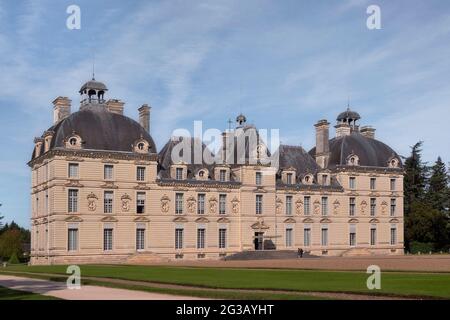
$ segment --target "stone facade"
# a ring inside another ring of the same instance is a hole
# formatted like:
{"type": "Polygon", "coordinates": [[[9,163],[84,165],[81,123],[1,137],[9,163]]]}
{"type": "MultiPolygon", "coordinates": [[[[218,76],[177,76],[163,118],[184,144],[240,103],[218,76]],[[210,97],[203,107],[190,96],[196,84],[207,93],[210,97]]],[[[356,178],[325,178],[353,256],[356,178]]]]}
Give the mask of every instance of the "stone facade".
{"type": "MultiPolygon", "coordinates": [[[[303,155],[318,162],[317,169],[302,171],[303,166],[274,168],[258,164],[204,166],[206,176],[201,176],[202,166],[193,167],[188,164],[164,162],[163,154],[157,154],[151,137],[136,133],[128,152],[104,142],[98,149],[91,149],[97,137],[85,136],[87,128],[73,128],[69,133],[62,122],[71,120],[72,115],[54,119],[57,123],[37,140],[30,165],[32,172],[32,213],[31,217],[32,233],[31,264],[104,263],[130,263],[136,256],[145,255],[159,259],[215,259],[246,250],[296,250],[300,248],[315,255],[382,254],[403,254],[403,173],[400,160],[396,155],[391,155],[384,166],[369,166],[358,162],[367,160],[355,150],[345,164],[332,164],[333,146],[322,146],[328,142],[328,128],[319,132],[320,154],[314,158],[314,150],[303,155]],[[294,174],[288,182],[287,177],[290,173],[294,174]],[[45,148],[45,137],[50,137],[45,148]]],[[[89,86],[107,91],[92,81],[79,92],[85,96],[83,101],[90,101],[89,86]]],[[[104,108],[102,95],[97,106],[85,106],[85,114],[91,108],[104,108]]],[[[150,108],[146,107],[145,120],[141,122],[147,131],[150,108]]],[[[347,134],[359,134],[355,125],[347,134]]],[[[125,117],[119,112],[114,112],[117,117],[125,117]]],[[[289,154],[288,147],[281,158],[289,154]]],[[[105,107],[105,112],[113,112],[105,107]]],[[[320,127],[327,124],[322,121],[320,127]]]]}

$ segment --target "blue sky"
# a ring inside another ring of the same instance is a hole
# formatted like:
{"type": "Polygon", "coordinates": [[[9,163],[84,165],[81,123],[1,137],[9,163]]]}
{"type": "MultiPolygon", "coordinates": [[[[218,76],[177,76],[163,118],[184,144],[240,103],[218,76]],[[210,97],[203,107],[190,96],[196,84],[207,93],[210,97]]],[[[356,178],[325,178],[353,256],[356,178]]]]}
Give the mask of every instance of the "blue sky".
{"type": "Polygon", "coordinates": [[[78,109],[78,89],[91,75],[93,51],[96,57],[96,78],[106,83],[110,89],[107,98],[119,98],[126,102],[125,114],[137,119],[137,108],[145,102],[152,106],[152,135],[160,149],[175,128],[192,128],[194,120],[204,120],[204,127],[226,129],[229,117],[234,119],[241,110],[258,128],[280,128],[281,143],[301,145],[309,150],[314,144],[314,122],[325,117],[333,124],[337,114],[345,109],[350,95],[350,105],[362,115],[362,124],[374,125],[377,138],[392,146],[400,155],[408,155],[410,145],[424,139],[424,158],[431,162],[439,155],[450,162],[450,80],[450,2],[446,0],[415,1],[411,0],[381,1],[350,0],[272,1],[256,0],[230,1],[16,1],[0,0],[0,133],[1,137],[0,172],[0,209],[6,221],[14,220],[25,226],[29,226],[30,171],[26,164],[33,148],[33,138],[42,134],[52,123],[52,100],[59,95],[73,99],[72,112],[78,109]],[[380,5],[382,17],[382,30],[369,30],[366,26],[366,8],[371,4],[380,5]],[[67,7],[76,3],[81,9],[81,30],[66,29],[67,7]]]}

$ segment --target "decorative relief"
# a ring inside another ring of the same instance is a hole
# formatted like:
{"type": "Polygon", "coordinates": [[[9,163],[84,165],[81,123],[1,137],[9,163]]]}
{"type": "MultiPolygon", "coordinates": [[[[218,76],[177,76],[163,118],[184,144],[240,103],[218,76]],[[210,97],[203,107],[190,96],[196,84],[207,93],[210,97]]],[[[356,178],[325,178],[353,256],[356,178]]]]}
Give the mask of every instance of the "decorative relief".
{"type": "Polygon", "coordinates": [[[296,223],[296,220],[292,218],[288,218],[284,220],[284,223],[296,223]]]}
{"type": "Polygon", "coordinates": [[[385,214],[386,212],[386,211],[388,204],[386,201],[384,201],[381,203],[382,213],[385,214]]]}
{"type": "Polygon", "coordinates": [[[211,197],[209,200],[209,209],[210,213],[214,214],[215,212],[216,214],[217,208],[217,198],[215,197],[211,197]]]}
{"type": "Polygon", "coordinates": [[[379,223],[379,220],[375,218],[374,218],[370,220],[369,223],[379,223]]]}
{"type": "Polygon", "coordinates": [[[140,216],[140,217],[135,218],[134,221],[135,222],[150,222],[150,220],[148,218],[140,216]]]}
{"type": "Polygon", "coordinates": [[[134,189],[139,190],[150,190],[150,186],[149,188],[145,183],[139,183],[138,185],[134,187],[134,189]]]}
{"type": "Polygon", "coordinates": [[[87,197],[88,203],[88,210],[91,211],[95,211],[97,207],[96,200],[97,202],[98,198],[95,194],[91,192],[87,197]]]}
{"type": "Polygon", "coordinates": [[[269,225],[268,227],[264,222],[264,219],[262,218],[258,218],[258,221],[256,223],[252,224],[251,228],[255,230],[269,229],[269,225]]]}
{"type": "Polygon", "coordinates": [[[187,200],[187,209],[189,213],[194,213],[196,208],[196,199],[192,196],[190,196],[187,200]]]}
{"type": "Polygon", "coordinates": [[[232,212],[236,214],[237,213],[239,212],[239,201],[237,197],[234,197],[231,202],[232,204],[232,212]]]}
{"type": "Polygon", "coordinates": [[[107,216],[103,218],[99,221],[104,222],[118,222],[118,221],[115,217],[109,216],[107,216]]]}
{"type": "Polygon", "coordinates": [[[365,212],[365,210],[367,206],[367,202],[364,200],[362,200],[360,204],[361,212],[363,215],[365,212]]]}
{"type": "Polygon", "coordinates": [[[189,221],[185,218],[183,217],[182,217],[177,217],[173,219],[173,222],[184,223],[189,221]]]}
{"type": "Polygon", "coordinates": [[[72,216],[68,217],[64,220],[67,222],[82,222],[83,220],[83,219],[77,216],[72,216]]]}
{"type": "Polygon", "coordinates": [[[301,222],[306,223],[314,223],[314,220],[310,218],[306,218],[301,222]]]}
{"type": "Polygon", "coordinates": [[[71,187],[82,188],[83,186],[84,185],[80,184],[78,180],[71,180],[64,185],[67,187],[71,187]]]}
{"type": "Polygon", "coordinates": [[[316,199],[313,204],[314,208],[314,214],[316,214],[316,215],[320,213],[320,201],[316,199]]]}
{"type": "Polygon", "coordinates": [[[166,195],[164,195],[161,199],[161,211],[165,213],[167,213],[169,210],[170,206],[169,202],[170,204],[170,198],[166,195]]]}
{"type": "Polygon", "coordinates": [[[107,181],[109,182],[105,182],[102,186],[101,184],[101,188],[110,189],[116,189],[119,187],[113,184],[115,183],[113,182],[107,181]]]}
{"type": "Polygon", "coordinates": [[[281,200],[282,199],[277,197],[276,202],[276,212],[277,214],[281,214],[282,213],[282,209],[283,201],[281,200]]]}
{"type": "Polygon", "coordinates": [[[299,199],[295,202],[296,204],[296,212],[299,216],[300,215],[302,214],[303,206],[303,201],[300,199],[299,199]]]}
{"type": "Polygon", "coordinates": [[[201,218],[198,218],[194,221],[197,223],[209,223],[209,220],[208,219],[204,217],[199,217],[201,218]]]}
{"type": "Polygon", "coordinates": [[[339,212],[340,204],[339,200],[336,199],[333,203],[333,210],[334,214],[338,214],[339,212]]]}
{"type": "Polygon", "coordinates": [[[348,223],[357,223],[360,221],[358,219],[354,218],[350,219],[349,218],[348,223]]]}
{"type": "Polygon", "coordinates": [[[320,223],[331,223],[332,221],[328,218],[324,218],[320,220],[320,223]]]}
{"type": "Polygon", "coordinates": [[[121,205],[122,211],[127,212],[130,210],[131,197],[127,194],[124,194],[121,198],[121,205]]]}
{"type": "Polygon", "coordinates": [[[219,218],[217,221],[217,223],[230,223],[230,220],[227,218],[221,217],[223,218],[219,218]]]}

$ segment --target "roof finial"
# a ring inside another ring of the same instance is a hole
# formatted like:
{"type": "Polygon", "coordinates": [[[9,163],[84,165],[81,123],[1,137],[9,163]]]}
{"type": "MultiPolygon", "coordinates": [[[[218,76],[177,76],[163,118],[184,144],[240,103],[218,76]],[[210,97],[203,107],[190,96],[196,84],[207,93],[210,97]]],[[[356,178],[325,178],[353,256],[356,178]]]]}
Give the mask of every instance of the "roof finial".
{"type": "Polygon", "coordinates": [[[350,109],[350,96],[348,96],[347,110],[348,112],[350,109]]]}
{"type": "Polygon", "coordinates": [[[95,80],[95,51],[93,54],[93,58],[92,71],[92,80],[95,80]]]}

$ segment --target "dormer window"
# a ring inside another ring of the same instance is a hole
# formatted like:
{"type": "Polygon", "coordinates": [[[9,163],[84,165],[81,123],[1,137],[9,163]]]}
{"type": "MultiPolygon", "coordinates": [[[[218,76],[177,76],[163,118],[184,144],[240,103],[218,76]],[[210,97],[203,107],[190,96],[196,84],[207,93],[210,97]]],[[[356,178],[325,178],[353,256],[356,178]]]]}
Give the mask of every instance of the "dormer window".
{"type": "Polygon", "coordinates": [[[324,174],[323,176],[322,174],[322,184],[324,185],[328,185],[329,183],[329,179],[328,175],[324,174]]]}
{"type": "Polygon", "coordinates": [[[209,173],[207,169],[202,169],[198,171],[196,178],[198,180],[207,180],[209,176],[209,173]]]}
{"type": "Polygon", "coordinates": [[[183,178],[183,168],[176,168],[176,174],[175,179],[178,180],[182,180],[183,178]]]}
{"type": "Polygon", "coordinates": [[[69,144],[72,146],[76,146],[77,142],[77,139],[76,138],[72,138],[69,140],[69,144]]]}
{"type": "Polygon", "coordinates": [[[144,151],[145,145],[145,144],[141,142],[141,143],[138,144],[138,149],[142,151],[143,149],[144,151]]]}
{"type": "Polygon", "coordinates": [[[303,179],[303,183],[309,185],[313,183],[313,176],[311,174],[307,174],[303,179]]]}
{"type": "Polygon", "coordinates": [[[390,168],[397,168],[399,166],[399,162],[397,158],[394,158],[390,159],[388,164],[390,168]]]}
{"type": "Polygon", "coordinates": [[[359,157],[356,155],[353,154],[351,155],[347,158],[347,164],[351,166],[355,166],[359,165],[359,157]]]}
{"type": "Polygon", "coordinates": [[[221,169],[219,173],[219,181],[224,182],[226,181],[226,170],[222,169],[221,169]]]}
{"type": "Polygon", "coordinates": [[[71,135],[73,136],[68,137],[65,142],[66,148],[75,149],[81,149],[82,145],[82,140],[80,136],[76,135],[71,135]]]}
{"type": "Polygon", "coordinates": [[[135,141],[134,148],[134,152],[141,153],[148,153],[149,149],[149,143],[145,140],[141,139],[136,142],[135,141]]]}

